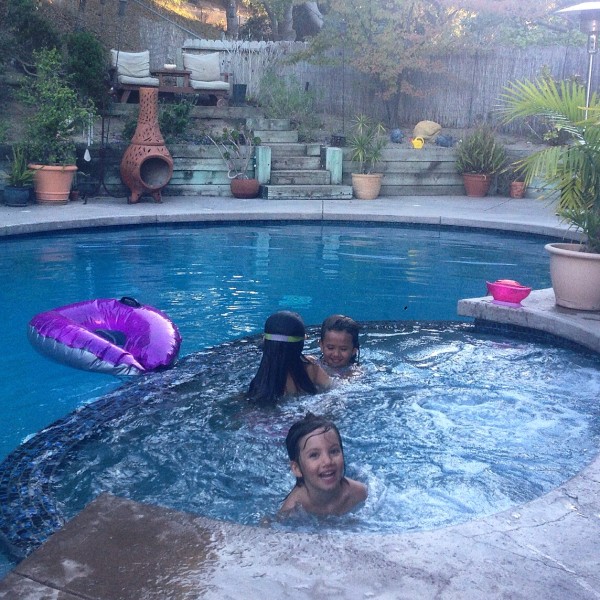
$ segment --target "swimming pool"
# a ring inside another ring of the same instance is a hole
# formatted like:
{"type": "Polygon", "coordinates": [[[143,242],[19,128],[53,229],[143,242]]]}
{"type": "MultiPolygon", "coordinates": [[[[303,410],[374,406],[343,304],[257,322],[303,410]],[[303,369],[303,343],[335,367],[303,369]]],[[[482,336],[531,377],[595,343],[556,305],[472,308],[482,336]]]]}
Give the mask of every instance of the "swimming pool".
{"type": "Polygon", "coordinates": [[[77,372],[37,356],[25,339],[25,324],[34,313],[86,298],[131,296],[166,311],[177,323],[183,334],[182,355],[260,330],[267,314],[282,307],[300,311],[307,323],[319,323],[326,314],[342,311],[360,320],[403,319],[415,320],[456,319],[456,300],[485,294],[485,279],[512,278],[537,288],[549,286],[547,262],[540,238],[470,232],[462,230],[339,224],[223,225],[206,227],[155,227],[2,240],[1,271],[5,285],[0,306],[7,317],[4,333],[10,350],[1,357],[1,371],[10,375],[3,391],[4,423],[0,448],[4,456],[22,440],[80,405],[114,389],[119,383],[110,377],[77,372]]]}
{"type": "Polygon", "coordinates": [[[536,288],[549,287],[548,262],[540,238],[499,235],[461,230],[361,225],[235,225],[198,227],[148,227],[3,239],[0,268],[3,283],[0,298],[0,314],[4,314],[3,347],[9,349],[0,355],[0,372],[5,374],[2,395],[3,427],[0,433],[0,458],[5,456],[24,439],[76,407],[119,385],[112,377],[79,372],[51,362],[34,353],[25,336],[26,324],[35,313],[89,298],[134,296],[141,302],[165,310],[178,325],[183,335],[181,355],[261,330],[265,317],[277,308],[289,308],[301,312],[307,324],[317,324],[328,314],[341,311],[360,320],[407,319],[413,320],[456,319],[456,300],[485,294],[485,281],[510,276],[536,288]]]}

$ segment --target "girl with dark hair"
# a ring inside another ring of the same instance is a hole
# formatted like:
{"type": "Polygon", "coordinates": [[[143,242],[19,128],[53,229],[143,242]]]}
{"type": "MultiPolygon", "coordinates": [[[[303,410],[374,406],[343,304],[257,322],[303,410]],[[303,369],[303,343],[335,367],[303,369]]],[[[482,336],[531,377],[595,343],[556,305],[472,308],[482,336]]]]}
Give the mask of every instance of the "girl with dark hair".
{"type": "Polygon", "coordinates": [[[331,379],[314,358],[302,354],[305,337],[305,326],[299,314],[288,311],[280,311],[270,316],[265,323],[263,353],[258,370],[249,387],[248,398],[257,404],[274,406],[279,398],[287,394],[296,394],[305,393],[314,394],[331,386],[331,379]]]}
{"type": "Polygon", "coordinates": [[[321,326],[320,346],[323,357],[322,360],[323,364],[331,369],[341,370],[358,363],[360,355],[359,335],[360,325],[351,318],[344,315],[336,314],[330,316],[324,320],[321,326]]]}
{"type": "Polygon", "coordinates": [[[284,501],[279,512],[279,516],[286,516],[300,508],[315,515],[342,515],[352,510],[360,503],[366,500],[368,494],[367,487],[362,483],[345,477],[345,467],[342,440],[336,425],[324,417],[308,413],[303,419],[293,424],[286,437],[286,445],[292,472],[296,477],[296,484],[284,501]]]}

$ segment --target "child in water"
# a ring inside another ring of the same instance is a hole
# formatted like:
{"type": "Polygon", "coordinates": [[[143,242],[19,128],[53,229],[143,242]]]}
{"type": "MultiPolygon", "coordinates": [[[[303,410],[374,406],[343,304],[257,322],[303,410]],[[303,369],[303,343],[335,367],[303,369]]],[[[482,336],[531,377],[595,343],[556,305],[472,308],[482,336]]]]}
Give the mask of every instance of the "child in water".
{"type": "Polygon", "coordinates": [[[279,398],[285,395],[305,393],[314,394],[331,386],[331,379],[313,357],[302,355],[305,338],[305,326],[299,314],[288,311],[280,311],[270,316],[265,323],[263,354],[258,370],[249,387],[248,398],[257,404],[274,406],[279,398]]]}
{"type": "Polygon", "coordinates": [[[326,418],[308,413],[303,419],[293,424],[286,437],[286,445],[292,472],[296,477],[296,484],[284,501],[279,511],[279,516],[287,516],[299,508],[316,515],[342,515],[350,511],[367,498],[368,493],[366,485],[357,481],[344,477],[345,467],[341,436],[335,424],[326,418]]]}
{"type": "Polygon", "coordinates": [[[320,346],[322,354],[322,361],[325,366],[336,371],[333,371],[339,375],[346,369],[357,363],[360,355],[359,336],[360,325],[351,318],[343,315],[336,314],[330,316],[323,321],[321,328],[320,346]]]}

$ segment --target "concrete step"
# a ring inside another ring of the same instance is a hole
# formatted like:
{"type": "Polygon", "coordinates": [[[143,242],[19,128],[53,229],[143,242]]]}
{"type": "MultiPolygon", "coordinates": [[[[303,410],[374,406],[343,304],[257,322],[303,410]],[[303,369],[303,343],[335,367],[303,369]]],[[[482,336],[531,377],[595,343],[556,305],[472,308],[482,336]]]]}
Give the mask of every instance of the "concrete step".
{"type": "Polygon", "coordinates": [[[317,170],[321,168],[321,162],[320,157],[309,156],[293,156],[291,157],[281,157],[272,159],[272,170],[317,170]]]}
{"type": "Polygon", "coordinates": [[[272,170],[271,175],[270,184],[275,185],[327,185],[331,183],[331,177],[329,171],[323,170],[272,170]]]}
{"type": "Polygon", "coordinates": [[[313,199],[317,200],[326,199],[351,199],[353,196],[351,186],[339,185],[275,185],[269,184],[261,186],[261,197],[265,199],[313,199]]]}
{"type": "Polygon", "coordinates": [[[263,145],[269,145],[273,143],[298,143],[298,132],[294,130],[266,130],[254,129],[254,135],[260,138],[263,145]]]}

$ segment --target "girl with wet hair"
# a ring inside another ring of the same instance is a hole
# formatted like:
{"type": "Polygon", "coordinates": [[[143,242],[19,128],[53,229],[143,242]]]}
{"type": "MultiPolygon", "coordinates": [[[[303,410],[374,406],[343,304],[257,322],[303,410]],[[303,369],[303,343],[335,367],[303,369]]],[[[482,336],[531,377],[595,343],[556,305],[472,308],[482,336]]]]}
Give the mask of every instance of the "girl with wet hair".
{"type": "Polygon", "coordinates": [[[268,318],[265,323],[263,353],[258,370],[249,387],[248,396],[250,401],[263,406],[274,406],[281,397],[288,394],[298,394],[303,393],[314,394],[331,386],[331,379],[314,358],[302,354],[305,337],[305,326],[299,314],[289,311],[279,311],[268,318]]]}
{"type": "Polygon", "coordinates": [[[320,347],[323,356],[322,360],[325,365],[331,369],[338,370],[342,370],[359,363],[360,351],[359,336],[360,326],[354,319],[340,314],[335,314],[326,318],[321,325],[320,347]]]}
{"type": "Polygon", "coordinates": [[[316,515],[341,515],[350,511],[367,498],[367,487],[362,483],[346,477],[342,440],[338,429],[334,423],[324,417],[308,413],[303,419],[293,424],[286,437],[286,445],[292,472],[296,477],[296,484],[284,501],[279,512],[279,517],[286,517],[300,509],[316,515]]]}

